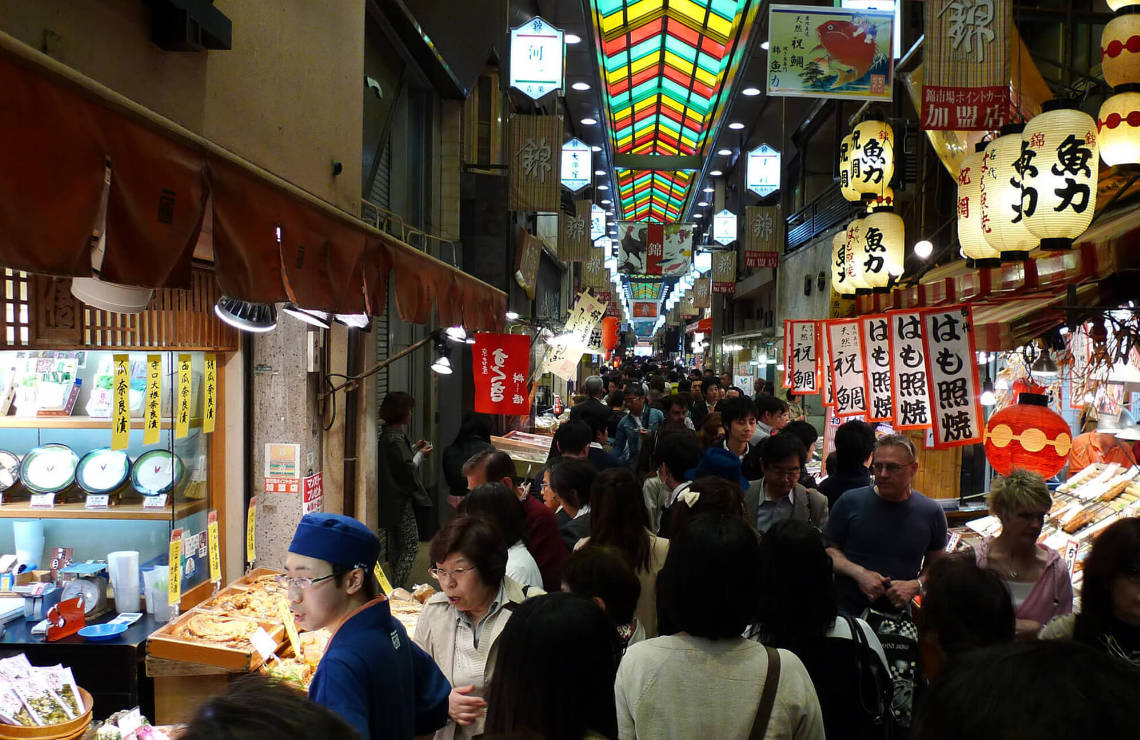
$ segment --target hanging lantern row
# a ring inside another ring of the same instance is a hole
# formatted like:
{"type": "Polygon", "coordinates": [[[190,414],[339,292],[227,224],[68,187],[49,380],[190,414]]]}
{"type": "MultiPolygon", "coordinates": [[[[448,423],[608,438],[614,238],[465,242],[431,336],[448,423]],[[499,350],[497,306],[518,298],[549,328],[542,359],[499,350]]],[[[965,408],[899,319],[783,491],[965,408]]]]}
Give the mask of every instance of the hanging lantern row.
{"type": "MultiPolygon", "coordinates": [[[[893,128],[884,120],[868,119],[857,125],[852,132],[841,140],[839,167],[841,193],[846,200],[854,202],[867,199],[878,204],[890,190],[889,184],[895,172],[893,128]]],[[[893,203],[893,192],[890,197],[893,203]]]]}
{"type": "Polygon", "coordinates": [[[1101,40],[1101,62],[1104,79],[1113,89],[1114,94],[1105,100],[1100,109],[1096,126],[1100,139],[1100,154],[1106,164],[1112,166],[1140,164],[1140,9],[1135,0],[1109,0],[1108,4],[1115,12],[1114,16],[1104,27],[1101,40]]]}

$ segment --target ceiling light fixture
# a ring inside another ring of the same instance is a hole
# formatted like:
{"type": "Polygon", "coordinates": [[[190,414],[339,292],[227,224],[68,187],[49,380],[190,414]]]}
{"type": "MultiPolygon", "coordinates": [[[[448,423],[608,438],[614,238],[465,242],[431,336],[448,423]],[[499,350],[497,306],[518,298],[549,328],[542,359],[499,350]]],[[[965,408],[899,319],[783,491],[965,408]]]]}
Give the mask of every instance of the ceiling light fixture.
{"type": "Polygon", "coordinates": [[[710,186],[703,188],[703,192],[708,193],[713,193],[715,192],[715,188],[711,186],[710,186]]]}
{"type": "Polygon", "coordinates": [[[597,124],[597,120],[590,117],[586,117],[581,119],[580,124],[590,126],[597,124]]]}
{"type": "Polygon", "coordinates": [[[329,329],[328,316],[327,312],[303,309],[292,303],[287,303],[282,306],[282,312],[287,314],[307,324],[324,329],[329,329]]]}
{"type": "Polygon", "coordinates": [[[573,90],[582,91],[586,91],[591,89],[591,85],[585,82],[579,81],[577,82],[573,82],[571,86],[573,90]]]}
{"type": "Polygon", "coordinates": [[[601,206],[602,205],[610,205],[612,201],[608,199],[604,199],[600,201],[601,206]]]}
{"type": "Polygon", "coordinates": [[[431,370],[438,374],[449,375],[453,372],[450,361],[448,356],[449,350],[445,341],[440,337],[437,329],[435,345],[436,358],[431,366],[431,370]]]}
{"type": "Polygon", "coordinates": [[[699,207],[706,207],[708,206],[708,202],[704,201],[701,201],[696,204],[699,207]]]}
{"type": "Polygon", "coordinates": [[[607,174],[605,170],[599,169],[595,171],[594,175],[599,176],[604,176],[607,174]]]}
{"type": "Polygon", "coordinates": [[[1031,370],[1032,373],[1041,377],[1055,377],[1059,374],[1059,370],[1056,364],[1052,359],[1048,348],[1042,350],[1040,355],[1032,365],[1031,370]]]}
{"type": "Polygon", "coordinates": [[[749,97],[758,96],[761,92],[759,88],[753,87],[747,87],[742,90],[741,94],[749,97]]]}
{"type": "Polygon", "coordinates": [[[508,321],[513,321],[518,320],[520,316],[517,312],[513,311],[507,311],[505,316],[508,321]]]}
{"type": "Polygon", "coordinates": [[[592,145],[590,148],[592,152],[601,152],[602,148],[601,147],[596,145],[592,145]]]}
{"type": "Polygon", "coordinates": [[[371,317],[365,313],[358,313],[354,314],[335,314],[333,318],[339,323],[352,328],[364,330],[370,330],[371,326],[371,317]]]}
{"type": "Polygon", "coordinates": [[[745,124],[741,122],[735,121],[728,124],[728,128],[734,130],[740,130],[744,128],[745,124]]]}
{"type": "Polygon", "coordinates": [[[762,42],[760,46],[761,49],[767,51],[769,48],[769,43],[766,39],[766,41],[762,42]]]}
{"type": "Polygon", "coordinates": [[[928,240],[923,239],[917,242],[914,246],[914,254],[921,259],[927,259],[933,253],[933,244],[928,240]]]}
{"type": "Polygon", "coordinates": [[[215,306],[215,313],[220,320],[240,330],[258,333],[263,333],[271,331],[276,327],[277,321],[276,307],[272,304],[249,302],[223,295],[217,302],[215,306]]]}
{"type": "Polygon", "coordinates": [[[577,44],[581,42],[581,37],[576,34],[570,33],[566,33],[564,36],[564,42],[569,45],[577,44]]]}
{"type": "Polygon", "coordinates": [[[731,149],[724,148],[717,150],[717,154],[721,156],[731,156],[733,152],[731,149]]]}
{"type": "Polygon", "coordinates": [[[609,189],[607,185],[603,184],[596,185],[596,189],[603,191],[605,191],[609,189]]]}
{"type": "Polygon", "coordinates": [[[984,407],[993,407],[996,403],[996,396],[994,390],[994,386],[991,380],[987,377],[983,384],[982,392],[979,398],[980,404],[984,407]]]}
{"type": "Polygon", "coordinates": [[[711,170],[708,174],[713,177],[718,177],[723,175],[723,172],[720,170],[711,170]]]}

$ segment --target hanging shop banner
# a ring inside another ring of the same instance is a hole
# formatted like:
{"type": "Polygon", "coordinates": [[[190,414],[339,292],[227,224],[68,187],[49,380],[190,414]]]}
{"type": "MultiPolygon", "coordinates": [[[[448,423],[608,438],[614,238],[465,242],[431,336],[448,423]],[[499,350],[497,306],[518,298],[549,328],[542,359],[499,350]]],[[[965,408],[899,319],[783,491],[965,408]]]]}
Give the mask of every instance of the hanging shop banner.
{"type": "Polygon", "coordinates": [[[684,297],[678,306],[679,315],[686,318],[698,315],[698,311],[694,304],[692,292],[688,292],[684,297]]]}
{"type": "Polygon", "coordinates": [[[746,188],[763,198],[780,189],[781,162],[780,153],[765,143],[748,153],[746,172],[746,188]]]}
{"type": "Polygon", "coordinates": [[[177,409],[175,423],[175,438],[185,438],[188,434],[191,406],[192,376],[190,354],[178,354],[178,364],[177,409]]]}
{"type": "Polygon", "coordinates": [[[780,207],[747,206],[745,210],[746,227],[745,236],[744,268],[774,268],[778,266],[779,258],[783,243],[783,222],[780,207]]]}
{"type": "Polygon", "coordinates": [[[127,450],[131,423],[129,398],[130,382],[130,371],[129,354],[115,354],[113,358],[114,368],[113,418],[111,450],[127,450]]]}
{"type": "Polygon", "coordinates": [[[578,191],[590,184],[591,171],[591,151],[589,145],[575,138],[563,144],[561,156],[561,184],[573,192],[578,191]]]}
{"type": "Polygon", "coordinates": [[[583,262],[589,259],[589,251],[592,245],[589,235],[590,201],[586,200],[575,201],[575,215],[571,215],[558,211],[559,228],[558,255],[564,262],[583,262]]]}
{"type": "Polygon", "coordinates": [[[927,373],[930,380],[930,396],[935,448],[945,448],[983,442],[984,418],[979,398],[980,394],[971,309],[965,304],[944,309],[929,309],[922,313],[927,373]]]}
{"type": "Polygon", "coordinates": [[[1094,378],[1090,378],[1089,370],[1091,358],[1092,343],[1085,324],[1081,324],[1068,334],[1069,350],[1072,360],[1069,376],[1069,409],[1081,410],[1086,403],[1086,394],[1091,394],[1095,400],[1095,389],[1098,384],[1094,378]]]}
{"type": "Polygon", "coordinates": [[[894,311],[887,314],[890,327],[889,341],[890,345],[892,390],[894,397],[894,428],[898,430],[930,428],[932,424],[929,387],[923,338],[921,313],[913,311],[894,311]]]}
{"type": "Polygon", "coordinates": [[[607,289],[611,284],[609,277],[609,272],[605,266],[606,251],[604,247],[594,246],[590,251],[589,259],[582,264],[581,289],[607,289]]]}
{"type": "Polygon", "coordinates": [[[829,337],[826,328],[828,321],[816,321],[816,331],[820,341],[821,390],[822,406],[829,408],[829,413],[833,413],[835,405],[833,367],[826,358],[830,357],[829,344],[829,337]]]}
{"type": "Polygon", "coordinates": [[[726,246],[737,240],[737,215],[728,209],[724,209],[713,216],[713,227],[712,236],[713,240],[722,245],[726,246]]]}
{"type": "Polygon", "coordinates": [[[221,564],[221,557],[218,514],[216,510],[211,510],[208,514],[207,536],[208,556],[210,572],[210,580],[220,586],[222,577],[221,564]]]}
{"type": "Polygon", "coordinates": [[[884,315],[862,317],[861,324],[867,387],[868,411],[868,422],[894,422],[891,383],[889,324],[888,318],[884,315]]]}
{"type": "Polygon", "coordinates": [[[606,225],[606,215],[605,210],[596,205],[591,205],[590,212],[590,238],[592,242],[604,236],[606,225]]]}
{"type": "Polygon", "coordinates": [[[565,379],[573,379],[580,359],[588,344],[592,331],[605,312],[604,306],[588,290],[579,295],[564,327],[561,342],[549,347],[544,363],[542,373],[548,372],[565,379]]]}
{"type": "Polygon", "coordinates": [[[476,412],[501,415],[526,415],[529,410],[527,378],[530,372],[530,336],[523,334],[481,333],[475,333],[475,344],[473,348],[473,369],[476,412]]]}
{"type": "Polygon", "coordinates": [[[516,115],[511,117],[508,128],[509,184],[509,210],[532,212],[558,212],[561,194],[560,177],[560,149],[562,133],[562,119],[558,116],[538,116],[516,115]]]}
{"type": "Polygon", "coordinates": [[[183,530],[179,528],[172,530],[169,541],[168,578],[168,605],[179,605],[181,598],[182,564],[182,544],[183,530]]]}
{"type": "Polygon", "coordinates": [[[1011,67],[1012,0],[932,0],[925,3],[925,30],[921,116],[921,128],[927,130],[992,130],[1012,121],[1009,86],[1011,67]]]}
{"type": "Polygon", "coordinates": [[[734,292],[736,281],[736,261],[737,255],[735,251],[718,251],[712,253],[713,261],[713,284],[712,289],[714,293],[725,293],[730,294],[734,292]]]}
{"type": "Polygon", "coordinates": [[[160,437],[161,423],[161,354],[147,354],[144,414],[144,428],[143,445],[149,445],[158,443],[160,437]]]}
{"type": "Polygon", "coordinates": [[[658,303],[655,301],[635,301],[633,304],[633,318],[656,318],[658,314],[658,303]]]}
{"type": "Polygon", "coordinates": [[[784,320],[783,348],[783,356],[785,364],[782,381],[782,387],[786,389],[791,389],[794,385],[793,378],[794,374],[793,361],[793,337],[792,333],[791,320],[784,320]]]}
{"type": "Polygon", "coordinates": [[[681,277],[691,269],[692,256],[693,224],[672,223],[668,224],[656,224],[644,222],[618,222],[618,272],[629,274],[641,274],[660,275],[666,277],[681,277]]]}
{"type": "Polygon", "coordinates": [[[835,320],[827,322],[828,352],[828,359],[832,372],[833,392],[835,403],[835,414],[841,417],[864,415],[867,409],[865,372],[863,362],[863,349],[860,322],[857,318],[847,320],[835,320]]]}
{"type": "Polygon", "coordinates": [[[529,298],[533,300],[535,296],[535,290],[542,249],[542,241],[520,228],[516,242],[515,267],[515,279],[519,286],[523,288],[529,298]]]}
{"type": "Polygon", "coordinates": [[[257,497],[253,496],[250,500],[247,512],[246,527],[246,562],[251,567],[255,563],[256,557],[256,527],[257,497]]]}
{"type": "Polygon", "coordinates": [[[787,320],[785,324],[785,335],[789,338],[790,346],[786,356],[785,363],[789,369],[787,376],[790,380],[790,389],[793,394],[808,395],[819,393],[821,384],[820,371],[819,340],[816,321],[787,320]]]}
{"type": "Polygon", "coordinates": [[[217,400],[217,362],[215,353],[207,353],[204,357],[204,392],[205,401],[203,415],[203,433],[211,433],[215,431],[217,400]]]}
{"type": "Polygon", "coordinates": [[[789,96],[870,100],[890,100],[893,86],[893,70],[892,51],[894,11],[807,6],[771,5],[769,10],[767,89],[768,96],[789,96]]]}
{"type": "Polygon", "coordinates": [[[540,17],[536,17],[510,31],[510,85],[535,100],[563,86],[564,45],[564,32],[550,24],[540,17]]]}
{"type": "Polygon", "coordinates": [[[710,278],[706,277],[694,279],[692,291],[692,301],[695,309],[711,308],[711,289],[710,278]]]}

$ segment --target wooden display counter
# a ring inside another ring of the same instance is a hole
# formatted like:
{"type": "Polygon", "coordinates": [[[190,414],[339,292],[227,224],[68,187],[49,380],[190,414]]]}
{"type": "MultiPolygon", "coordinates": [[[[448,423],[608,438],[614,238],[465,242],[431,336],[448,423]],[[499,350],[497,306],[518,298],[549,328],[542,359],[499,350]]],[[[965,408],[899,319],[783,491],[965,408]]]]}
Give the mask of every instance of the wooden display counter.
{"type": "Polygon", "coordinates": [[[541,469],[546,463],[550,449],[552,436],[543,434],[522,432],[517,430],[509,432],[503,436],[491,436],[491,443],[497,449],[508,453],[515,463],[517,475],[522,478],[530,478],[538,474],[541,469]]]}

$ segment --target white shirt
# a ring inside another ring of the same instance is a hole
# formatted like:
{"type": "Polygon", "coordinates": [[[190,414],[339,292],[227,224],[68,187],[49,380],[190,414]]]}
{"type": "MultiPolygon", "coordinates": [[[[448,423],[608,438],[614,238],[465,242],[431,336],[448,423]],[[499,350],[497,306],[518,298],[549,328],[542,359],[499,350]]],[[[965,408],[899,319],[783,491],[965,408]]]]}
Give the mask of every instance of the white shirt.
{"type": "Polygon", "coordinates": [[[521,586],[529,586],[541,589],[543,585],[542,575],[533,557],[522,542],[518,541],[508,548],[508,555],[506,567],[506,574],[521,586]]]}

